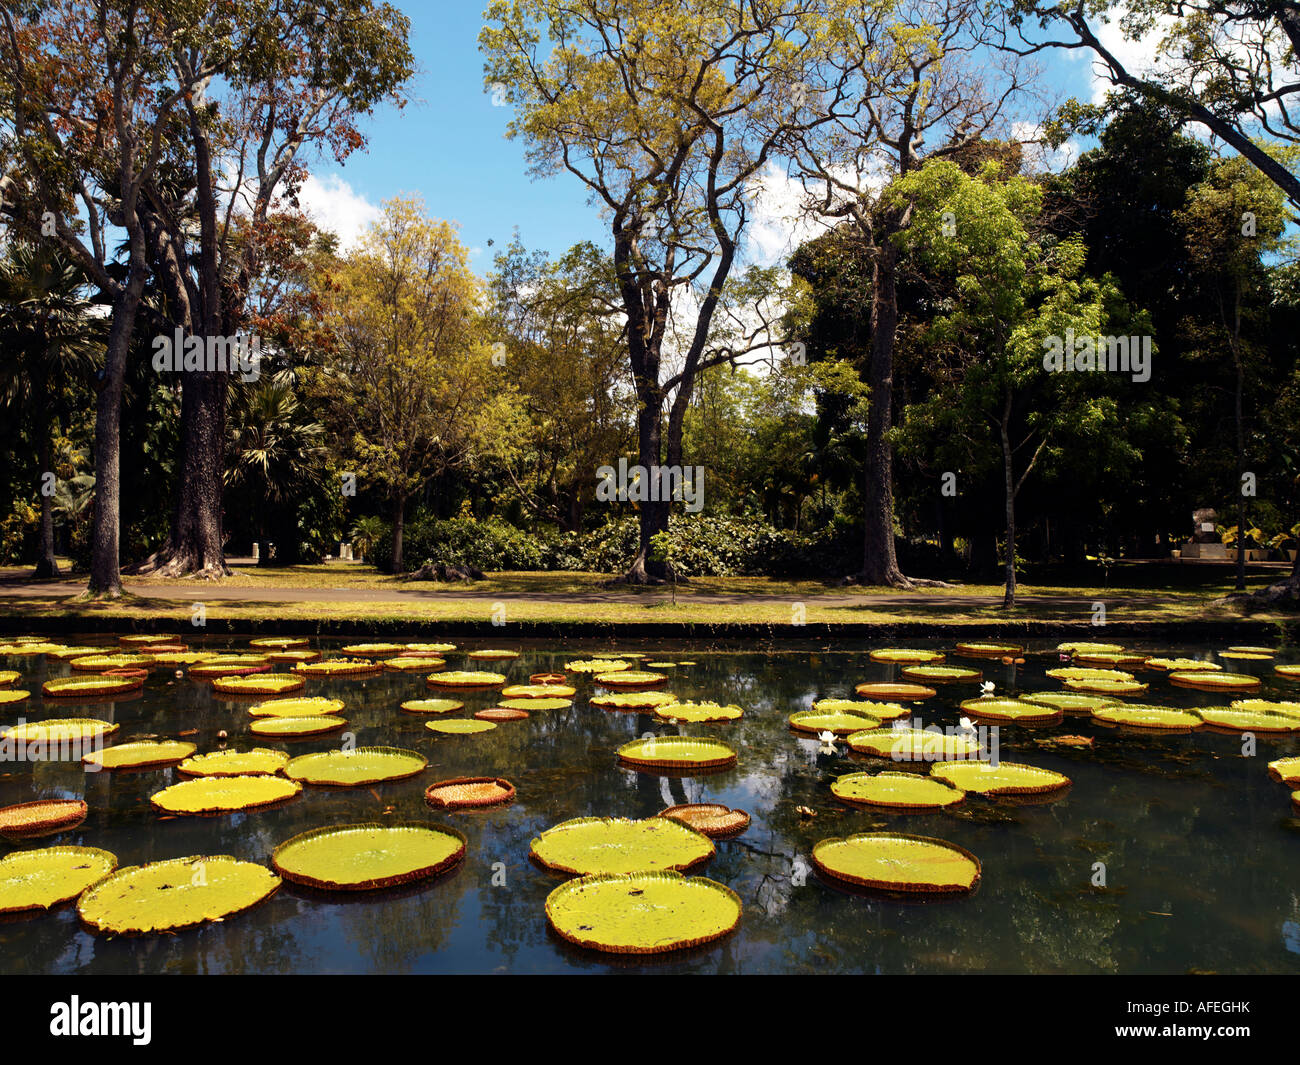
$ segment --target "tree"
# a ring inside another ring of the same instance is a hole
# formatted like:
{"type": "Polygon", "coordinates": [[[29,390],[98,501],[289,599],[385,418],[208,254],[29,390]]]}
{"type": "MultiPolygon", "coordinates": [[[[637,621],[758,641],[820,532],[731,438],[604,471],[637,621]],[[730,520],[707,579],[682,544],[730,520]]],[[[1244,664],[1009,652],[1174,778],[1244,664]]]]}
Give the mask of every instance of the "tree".
{"type": "Polygon", "coordinates": [[[357,250],[339,264],[328,285],[325,324],[333,334],[336,399],[354,433],[356,453],[364,471],[383,483],[392,508],[393,570],[400,573],[403,565],[403,532],[408,499],[429,479],[507,445],[518,429],[512,392],[493,363],[474,311],[481,296],[479,283],[469,268],[467,252],[449,223],[428,220],[419,201],[396,199],[385,204],[381,219],[372,226],[357,250]]]}
{"type": "Polygon", "coordinates": [[[1188,251],[1216,311],[1217,325],[1209,342],[1226,344],[1231,355],[1234,373],[1233,406],[1236,475],[1234,491],[1237,501],[1237,545],[1236,589],[1245,591],[1247,485],[1245,392],[1250,364],[1257,361],[1248,337],[1243,337],[1243,318],[1266,313],[1269,292],[1263,259],[1279,252],[1289,219],[1281,192],[1242,157],[1217,160],[1206,180],[1189,191],[1186,207],[1178,213],[1188,251]]]}
{"type": "Polygon", "coordinates": [[[662,459],[670,469],[682,465],[682,426],[698,373],[764,345],[713,346],[713,325],[752,208],[753,182],[843,109],[859,106],[845,94],[846,74],[829,62],[843,44],[836,5],[790,0],[760,5],[726,0],[493,0],[480,38],[487,88],[516,108],[506,134],[527,141],[534,174],[572,173],[588,191],[608,222],[630,368],[638,404],[638,460],[651,476],[652,497],[639,508],[639,551],[624,579],[636,582],[661,581],[670,573],[666,561],[652,557],[651,541],[668,527],[671,502],[658,490],[662,459]]]}
{"type": "Polygon", "coordinates": [[[62,402],[70,385],[86,381],[104,340],[103,319],[93,316],[84,272],[55,246],[13,243],[0,267],[0,303],[5,307],[0,322],[0,345],[7,357],[0,369],[0,383],[7,406],[32,413],[32,431],[37,445],[38,494],[40,498],[40,536],[35,578],[53,577],[59,573],[54,544],[55,490],[59,482],[54,459],[54,428],[63,415],[62,402]]]}
{"type": "Polygon", "coordinates": [[[834,119],[832,136],[800,155],[805,179],[814,186],[813,209],[824,218],[846,220],[853,237],[862,242],[871,267],[871,304],[867,371],[871,410],[866,443],[863,566],[859,576],[863,583],[909,587],[918,582],[904,576],[898,565],[894,540],[893,463],[894,352],[899,324],[897,238],[910,224],[913,210],[906,198],[881,199],[871,191],[894,178],[904,178],[928,160],[957,158],[996,133],[1009,107],[1027,91],[1034,72],[1016,61],[992,62],[987,47],[998,31],[999,15],[979,0],[908,0],[892,8],[867,7],[852,29],[856,42],[852,52],[864,58],[853,66],[855,91],[864,105],[834,119]]]}
{"type": "Polygon", "coordinates": [[[950,414],[951,431],[970,434],[976,451],[982,448],[977,426],[990,427],[1001,466],[1006,535],[1004,608],[1016,605],[1016,501],[1030,474],[1069,436],[1082,440],[1115,430],[1117,410],[1092,363],[1074,373],[1073,359],[1052,367],[1045,356],[1055,340],[1061,350],[1076,336],[1095,342],[1112,331],[1128,338],[1122,298],[1112,280],[1095,281],[1082,273],[1087,251],[1079,243],[1040,242],[1033,226],[1041,206],[1041,191],[1025,179],[999,180],[995,165],[975,179],[948,161],[931,161],[889,187],[885,199],[908,203],[914,213],[908,229],[896,238],[901,249],[938,274],[952,275],[957,296],[932,323],[928,335],[934,348],[948,351],[950,375],[946,386],[935,393],[931,402],[950,414]]]}

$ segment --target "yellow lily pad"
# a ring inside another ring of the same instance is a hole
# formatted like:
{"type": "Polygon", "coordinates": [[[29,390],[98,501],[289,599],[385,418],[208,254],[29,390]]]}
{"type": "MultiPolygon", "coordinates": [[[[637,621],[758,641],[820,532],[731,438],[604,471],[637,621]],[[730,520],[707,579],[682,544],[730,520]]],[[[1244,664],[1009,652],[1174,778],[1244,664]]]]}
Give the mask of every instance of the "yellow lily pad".
{"type": "Polygon", "coordinates": [[[449,720],[430,721],[425,723],[425,727],[431,731],[449,735],[462,735],[475,734],[494,730],[497,726],[493,721],[464,719],[447,719],[449,720]]]}
{"type": "Polygon", "coordinates": [[[197,679],[208,679],[225,676],[241,676],[266,671],[271,664],[268,657],[260,655],[249,655],[232,654],[209,657],[190,668],[189,677],[197,679]]]}
{"type": "Polygon", "coordinates": [[[110,770],[132,769],[169,764],[179,762],[193,754],[197,748],[195,744],[177,740],[161,741],[139,741],[121,744],[83,755],[82,762],[88,765],[110,770]]]}
{"type": "Polygon", "coordinates": [[[507,679],[505,675],[493,672],[479,671],[450,671],[430,675],[426,680],[427,686],[437,688],[489,688],[502,686],[507,679]]]}
{"type": "Polygon", "coordinates": [[[299,690],[305,686],[305,680],[301,677],[268,674],[239,677],[233,676],[213,678],[212,688],[218,693],[242,695],[276,695],[299,690]]]}
{"type": "Polygon", "coordinates": [[[290,755],[277,749],[255,748],[248,751],[226,750],[215,751],[189,757],[177,767],[177,771],[184,776],[204,777],[222,777],[278,774],[290,759],[290,755]]]}
{"type": "Polygon", "coordinates": [[[832,713],[842,712],[876,718],[883,722],[909,716],[914,710],[899,703],[831,698],[826,698],[814,701],[812,709],[819,712],[832,713]]]}
{"type": "Polygon", "coordinates": [[[271,858],[272,866],[285,880],[323,890],[364,891],[382,889],[433,877],[462,862],[466,852],[466,837],[455,829],[411,822],[392,824],[365,823],[319,828],[295,836],[276,847],[271,858]]]}
{"type": "Polygon", "coordinates": [[[882,648],[870,652],[869,656],[872,661],[887,663],[904,664],[941,663],[945,658],[945,654],[941,652],[925,650],[898,648],[882,648]]]}
{"type": "Polygon", "coordinates": [[[815,709],[795,712],[788,717],[789,726],[796,731],[818,734],[825,731],[838,735],[847,735],[854,732],[879,728],[881,724],[881,719],[862,714],[844,712],[828,712],[815,709]]]}
{"type": "Polygon", "coordinates": [[[406,712],[416,714],[442,714],[455,712],[464,709],[465,703],[456,700],[443,698],[425,698],[404,701],[400,705],[400,709],[406,712]]]}
{"type": "Polygon", "coordinates": [[[1176,686],[1212,691],[1231,692],[1244,692],[1258,690],[1261,686],[1260,679],[1249,675],[1224,672],[1192,671],[1175,672],[1168,673],[1168,680],[1176,686]]]}
{"type": "Polygon", "coordinates": [[[618,659],[593,659],[568,662],[564,667],[566,671],[585,674],[597,674],[629,670],[633,667],[631,662],[618,659]]]}
{"type": "Polygon", "coordinates": [[[1145,693],[1150,686],[1135,680],[1128,681],[1099,678],[1100,679],[1071,679],[1064,681],[1066,687],[1075,691],[1114,695],[1133,695],[1145,693]]]}
{"type": "Polygon", "coordinates": [[[281,803],[293,798],[301,792],[302,784],[267,774],[223,777],[199,777],[182,781],[164,789],[151,797],[151,804],[162,813],[182,815],[235,812],[256,809],[281,803]]]}
{"type": "Polygon", "coordinates": [[[611,692],[589,698],[589,704],[607,710],[630,711],[643,711],[677,702],[678,698],[673,694],[662,691],[644,691],[640,692],[611,692]]]}
{"type": "Polygon", "coordinates": [[[1294,716],[1266,711],[1233,709],[1218,707],[1197,708],[1193,711],[1208,725],[1216,728],[1227,729],[1237,732],[1268,733],[1284,733],[1300,731],[1300,719],[1294,716]]]}
{"type": "Polygon", "coordinates": [[[250,732],[262,736],[288,738],[312,736],[324,734],[344,728],[347,724],[347,720],[341,717],[327,715],[323,716],[291,717],[271,717],[255,720],[250,725],[250,732]]]}
{"type": "Polygon", "coordinates": [[[1016,699],[987,697],[962,701],[961,708],[969,714],[982,719],[1004,722],[1016,722],[1029,725],[1054,723],[1063,719],[1063,711],[1059,708],[1031,703],[1016,699]]]}
{"type": "Polygon", "coordinates": [[[22,741],[29,744],[36,742],[57,742],[95,740],[116,733],[121,727],[117,723],[88,718],[69,718],[65,719],[51,719],[39,722],[27,722],[0,730],[0,737],[17,742],[22,741]]]}
{"type": "Polygon", "coordinates": [[[1270,775],[1274,779],[1286,784],[1291,785],[1300,783],[1300,756],[1292,756],[1269,762],[1267,768],[1270,775]]]}
{"type": "Polygon", "coordinates": [[[724,743],[706,738],[675,736],[665,736],[634,740],[619,747],[617,753],[620,759],[636,767],[675,769],[704,769],[725,767],[734,764],[737,759],[736,752],[724,743]]]}
{"type": "Polygon", "coordinates": [[[582,947],[613,953],[638,955],[663,953],[710,943],[732,932],[741,919],[742,907],[739,897],[727,887],[702,877],[688,878],[678,873],[641,871],[624,874],[598,874],[569,881],[552,891],[545,903],[546,918],[559,936],[582,947]]]}
{"type": "Polygon", "coordinates": [[[638,670],[625,670],[608,672],[595,675],[594,679],[596,683],[606,687],[616,688],[633,687],[656,687],[667,683],[668,677],[664,674],[638,670]]]}
{"type": "Polygon", "coordinates": [[[1104,723],[1135,728],[1174,731],[1188,731],[1200,728],[1204,722],[1194,711],[1151,706],[1123,705],[1113,705],[1093,710],[1092,717],[1096,720],[1104,723]]]}
{"type": "Polygon", "coordinates": [[[981,671],[962,667],[938,665],[918,665],[903,668],[901,673],[904,678],[920,682],[945,684],[976,682],[982,680],[983,675],[981,671]]]}
{"type": "Polygon", "coordinates": [[[813,864],[824,874],[857,886],[880,890],[924,894],[947,894],[971,891],[980,879],[981,867],[978,859],[963,848],[939,839],[888,832],[868,832],[845,837],[825,839],[816,844],[812,851],[813,864]]]}
{"type": "Polygon", "coordinates": [[[63,846],[13,852],[0,859],[0,915],[37,910],[45,911],[76,898],[88,888],[112,872],[117,866],[117,857],[108,851],[90,847],[63,846]]]}
{"type": "Polygon", "coordinates": [[[1117,705],[1117,700],[1101,695],[1076,692],[1043,692],[1021,695],[1020,701],[1042,706],[1051,707],[1067,712],[1089,712],[1103,706],[1117,705]]]}
{"type": "Polygon", "coordinates": [[[376,675],[383,671],[382,664],[368,659],[346,659],[342,658],[319,661],[295,663],[291,668],[293,672],[312,677],[355,677],[376,675]]]}
{"type": "Polygon", "coordinates": [[[979,754],[981,746],[977,739],[923,729],[894,727],[856,732],[849,735],[847,741],[851,749],[860,753],[902,761],[937,761],[972,758],[979,754]]]}
{"type": "Polygon", "coordinates": [[[663,720],[693,723],[712,723],[738,720],[745,714],[741,707],[733,705],[723,705],[705,701],[703,702],[678,702],[661,705],[654,709],[655,716],[663,720]]]}
{"type": "Polygon", "coordinates": [[[69,664],[73,671],[99,673],[114,669],[137,668],[147,668],[153,664],[153,658],[146,654],[99,654],[71,659],[69,664]]]}
{"type": "Polygon", "coordinates": [[[498,706],[510,709],[520,709],[528,711],[538,711],[564,709],[572,706],[572,699],[548,698],[544,699],[536,698],[523,699],[517,698],[512,699],[508,698],[498,701],[498,706]]]}
{"type": "Polygon", "coordinates": [[[86,890],[76,906],[81,920],[96,932],[122,934],[175,931],[222,919],[250,908],[274,893],[282,881],[263,866],[228,856],[202,856],[180,858],[120,869],[86,890]]]}
{"type": "Polygon", "coordinates": [[[42,689],[43,695],[48,698],[90,698],[123,694],[143,687],[144,681],[142,677],[122,677],[102,675],[58,678],[44,682],[42,689]]]}
{"type": "Polygon", "coordinates": [[[1063,790],[1071,785],[1070,779],[1062,774],[1046,769],[1017,763],[1001,762],[997,765],[982,761],[940,763],[931,768],[931,776],[963,791],[987,795],[1037,795],[1063,790]]]}
{"type": "Polygon", "coordinates": [[[706,861],[715,855],[714,843],[706,836],[674,819],[653,817],[641,820],[614,818],[583,817],[564,822],[544,831],[531,842],[530,851],[533,858],[545,867],[561,872],[579,875],[656,871],[681,871],[706,861]]]}
{"type": "Polygon", "coordinates": [[[532,699],[544,699],[555,698],[568,699],[576,694],[576,689],[570,686],[561,684],[529,684],[525,685],[511,685],[504,687],[501,694],[505,697],[525,700],[532,699]]]}
{"type": "Polygon", "coordinates": [[[344,700],[321,697],[306,697],[302,698],[275,699],[253,705],[248,708],[248,713],[254,717],[313,717],[336,716],[344,707],[344,700]]]}
{"type": "Polygon", "coordinates": [[[290,760],[282,770],[288,778],[318,785],[353,787],[410,778],[422,772],[427,766],[427,761],[419,752],[389,747],[358,747],[353,749],[318,752],[302,755],[290,760]]]}
{"type": "Polygon", "coordinates": [[[940,809],[955,805],[965,800],[964,792],[941,781],[914,773],[884,771],[876,773],[857,772],[841,776],[831,784],[831,793],[847,803],[906,810],[925,810],[940,809]]]}

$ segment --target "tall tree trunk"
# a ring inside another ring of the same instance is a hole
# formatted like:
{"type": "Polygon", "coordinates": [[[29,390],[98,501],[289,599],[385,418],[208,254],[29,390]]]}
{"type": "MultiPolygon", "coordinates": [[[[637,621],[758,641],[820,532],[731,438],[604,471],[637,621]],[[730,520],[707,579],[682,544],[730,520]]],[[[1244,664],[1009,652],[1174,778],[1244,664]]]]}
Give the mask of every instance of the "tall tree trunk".
{"type": "MultiPolygon", "coordinates": [[[[672,575],[666,561],[653,558],[652,539],[656,535],[669,529],[670,501],[646,499],[640,502],[638,514],[639,536],[638,552],[627,573],[620,579],[626,583],[645,584],[664,582],[672,575]]],[[[638,419],[639,464],[645,469],[648,481],[647,490],[659,487],[655,474],[661,462],[661,438],[662,430],[661,399],[642,397],[638,419]]]]}
{"type": "Polygon", "coordinates": [[[147,273],[139,261],[143,257],[137,250],[125,288],[115,301],[106,352],[103,382],[97,397],[95,436],[95,497],[91,536],[92,548],[90,576],[87,590],[90,595],[116,598],[122,594],[120,571],[120,451],[121,407],[126,361],[147,273]]]}
{"type": "Polygon", "coordinates": [[[864,504],[864,546],[862,580],[867,584],[910,587],[911,583],[901,572],[897,563],[893,528],[892,447],[889,437],[892,426],[893,357],[898,318],[896,280],[898,252],[891,238],[892,230],[880,240],[873,267],[873,299],[871,315],[871,348],[869,370],[870,405],[867,438],[864,504]]]}
{"type": "MultiPolygon", "coordinates": [[[[1008,419],[1004,416],[1000,429],[1004,471],[1006,535],[1004,564],[1005,582],[1003,608],[1009,609],[1015,606],[1016,590],[1016,551],[1015,490],[1013,468],[1013,454],[1008,431],[1008,419]]],[[[1009,393],[1006,404],[1010,405],[1009,393]]]]}
{"type": "Polygon", "coordinates": [[[225,409],[228,374],[219,372],[188,372],[183,375],[180,429],[181,454],[178,498],[169,558],[159,571],[162,576],[198,576],[217,578],[230,574],[224,557],[222,501],[225,458],[225,409]]]}
{"type": "Polygon", "coordinates": [[[407,500],[405,495],[401,494],[394,497],[393,531],[392,538],[392,573],[397,574],[404,572],[403,566],[404,560],[403,551],[405,513],[407,500]]]}
{"type": "Polygon", "coordinates": [[[50,478],[53,462],[47,382],[43,373],[33,382],[37,402],[36,427],[39,443],[39,464],[40,526],[38,556],[33,576],[38,579],[59,576],[59,569],[55,555],[53,502],[52,495],[53,482],[50,478]]]}

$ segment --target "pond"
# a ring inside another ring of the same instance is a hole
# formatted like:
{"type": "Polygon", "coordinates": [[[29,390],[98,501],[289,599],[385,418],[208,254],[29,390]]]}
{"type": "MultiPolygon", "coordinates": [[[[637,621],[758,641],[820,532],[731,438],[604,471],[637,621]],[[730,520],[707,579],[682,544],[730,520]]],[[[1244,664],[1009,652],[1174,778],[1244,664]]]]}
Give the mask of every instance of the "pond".
{"type": "MultiPolygon", "coordinates": [[[[309,679],[304,694],[339,697],[357,744],[395,746],[421,752],[430,768],[409,779],[349,790],[312,787],[283,806],[216,817],[159,818],[149,797],[178,779],[175,769],[87,773],[75,762],[13,762],[0,766],[0,806],[46,797],[85,798],[90,816],[73,831],[0,850],[74,843],[108,849],[125,865],[190,855],[224,854],[264,864],[277,844],[310,828],[373,820],[418,820],[454,826],[468,838],[465,862],[437,880],[382,892],[340,895],[285,884],[264,903],[219,923],[170,935],[107,937],[83,929],[72,906],[0,923],[0,971],[8,973],[603,972],[1122,972],[1300,972],[1300,827],[1285,786],[1268,778],[1267,761],[1300,752],[1300,739],[1259,734],[1257,753],[1244,757],[1242,736],[1216,732],[1166,735],[1119,731],[1075,712],[1053,726],[1000,725],[1000,758],[1063,772],[1074,785],[1054,801],[1030,804],[976,797],[941,813],[890,813],[844,806],[831,795],[830,782],[845,772],[890,766],[789,730],[786,717],[821,697],[853,697],[855,683],[898,677],[899,667],[870,661],[865,643],[766,652],[638,643],[620,648],[692,664],[673,669],[670,690],[679,696],[741,705],[746,715],[732,723],[673,727],[644,714],[605,711],[587,704],[593,683],[581,678],[572,707],[538,712],[478,735],[437,736],[398,703],[430,695],[421,672],[350,679],[309,679]],[[739,929],[711,945],[647,959],[600,954],[568,945],[549,930],[542,907],[562,878],[529,861],[530,840],[547,827],[578,816],[649,817],[673,803],[718,802],[750,812],[752,824],[696,873],[728,885],[744,902],[739,929]],[[969,897],[919,902],[849,893],[809,869],[810,850],[821,839],[883,828],[936,837],[964,847],[982,860],[982,880],[969,897]],[[663,777],[620,766],[615,749],[647,733],[715,736],[737,749],[735,768],[699,777],[663,777]],[[424,788],[439,779],[483,775],[506,776],[518,790],[510,805],[463,812],[431,811],[424,788]],[[1061,734],[1092,739],[1091,747],[1052,743],[1061,734]]],[[[224,729],[229,747],[279,747],[297,754],[339,747],[339,734],[282,743],[249,735],[248,699],[222,699],[207,683],[155,670],[137,698],[72,706],[40,701],[40,682],[70,672],[67,663],[38,657],[0,660],[0,668],[21,670],[32,701],[0,709],[0,722],[89,715],[119,722],[117,741],[190,732],[200,751],[215,750],[224,729]]],[[[1051,641],[1034,641],[1023,665],[975,661],[999,695],[1061,689],[1044,671],[1062,665],[1051,641]]],[[[448,655],[447,669],[501,669],[516,683],[611,645],[531,645],[513,662],[466,664],[459,652],[448,655]]],[[[1172,686],[1164,676],[1142,671],[1152,690],[1137,702],[1183,707],[1225,705],[1230,699],[1172,686]]],[[[958,684],[915,706],[925,724],[957,725],[960,701],[978,695],[978,685],[958,684]]],[[[1224,665],[1263,677],[1263,698],[1299,699],[1300,684],[1275,677],[1270,662],[1224,665]]],[[[463,717],[499,702],[496,691],[465,692],[463,717]]],[[[1211,658],[1215,647],[1179,646],[1176,654],[1211,658]]],[[[203,647],[247,648],[247,640],[206,639],[203,647]]],[[[951,642],[921,641],[917,646],[951,650],[951,642]]],[[[342,641],[320,640],[316,645],[333,652],[342,641]]]]}

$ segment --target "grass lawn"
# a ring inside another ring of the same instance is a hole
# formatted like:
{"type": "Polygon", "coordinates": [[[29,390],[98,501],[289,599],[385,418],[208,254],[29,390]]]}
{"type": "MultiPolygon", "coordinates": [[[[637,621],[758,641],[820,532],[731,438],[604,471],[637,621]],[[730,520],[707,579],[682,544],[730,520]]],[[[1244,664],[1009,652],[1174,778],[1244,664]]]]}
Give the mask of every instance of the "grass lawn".
{"type": "MultiPolygon", "coordinates": [[[[293,567],[238,567],[234,575],[221,582],[126,577],[126,595],[118,601],[98,602],[83,599],[84,576],[76,575],[38,584],[29,580],[28,570],[0,569],[0,614],[37,625],[42,618],[74,618],[134,625],[153,620],[188,624],[196,602],[203,602],[208,618],[227,622],[374,623],[388,628],[403,623],[487,624],[504,613],[504,623],[710,626],[733,624],[779,628],[804,625],[1015,624],[1032,622],[1089,625],[1097,602],[1105,604],[1107,623],[1231,622],[1242,618],[1236,610],[1215,602],[1233,589],[1230,570],[1204,571],[1193,585],[1153,586],[1151,571],[1130,571],[1141,580],[1124,581],[1125,571],[1116,570],[1112,586],[1022,585],[1016,610],[1001,609],[1001,585],[969,584],[911,590],[840,585],[836,582],[755,578],[697,578],[673,588],[610,586],[610,575],[590,573],[496,573],[473,585],[415,581],[382,574],[364,563],[334,563],[293,567]]],[[[1287,615],[1253,614],[1254,621],[1287,621],[1287,615]]],[[[1278,578],[1267,575],[1251,578],[1252,589],[1278,578]]]]}

